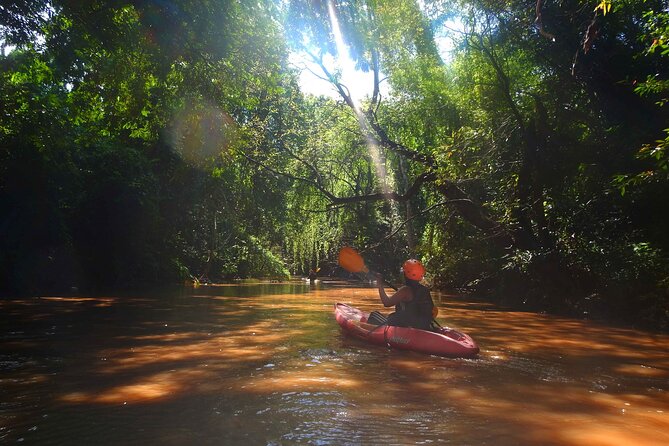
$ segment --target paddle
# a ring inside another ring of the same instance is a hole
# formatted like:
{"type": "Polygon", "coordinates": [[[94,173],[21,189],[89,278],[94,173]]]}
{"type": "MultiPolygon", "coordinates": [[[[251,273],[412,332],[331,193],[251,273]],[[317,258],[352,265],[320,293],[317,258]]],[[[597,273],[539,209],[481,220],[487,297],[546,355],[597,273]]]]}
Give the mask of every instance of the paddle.
{"type": "MultiPolygon", "coordinates": [[[[354,274],[367,274],[371,272],[365,264],[363,257],[352,247],[345,246],[339,251],[338,261],[339,265],[347,271],[354,274]]],[[[396,287],[384,280],[383,279],[384,284],[397,291],[397,287],[396,287]]]]}

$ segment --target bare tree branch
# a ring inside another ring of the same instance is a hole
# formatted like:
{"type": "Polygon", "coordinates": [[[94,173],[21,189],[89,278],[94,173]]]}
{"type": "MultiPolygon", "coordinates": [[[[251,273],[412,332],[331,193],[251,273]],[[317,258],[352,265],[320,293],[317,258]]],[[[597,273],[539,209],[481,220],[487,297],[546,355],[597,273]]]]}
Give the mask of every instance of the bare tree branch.
{"type": "Polygon", "coordinates": [[[325,65],[322,58],[317,56],[309,51],[305,49],[305,51],[312,59],[321,69],[325,75],[327,79],[337,90],[340,95],[344,100],[350,108],[355,109],[355,105],[352,99],[347,87],[339,82],[336,78],[328,69],[325,65]]]}
{"type": "Polygon", "coordinates": [[[329,198],[332,204],[336,205],[341,204],[349,204],[368,201],[391,200],[399,202],[405,202],[415,195],[419,191],[423,184],[430,181],[434,181],[437,176],[433,173],[427,172],[418,176],[404,194],[400,194],[396,192],[389,192],[385,193],[381,192],[370,194],[360,195],[345,197],[335,197],[329,198]]]}
{"type": "Polygon", "coordinates": [[[295,181],[299,181],[308,184],[317,189],[327,197],[331,201],[338,198],[334,195],[318,182],[308,178],[301,177],[277,170],[270,166],[244,153],[242,153],[242,156],[252,163],[270,172],[290,179],[295,181]]]}
{"type": "MultiPolygon", "coordinates": [[[[432,205],[420,212],[411,216],[399,224],[397,228],[393,231],[384,237],[376,243],[361,250],[361,253],[368,250],[373,250],[377,248],[385,242],[395,236],[404,226],[417,217],[424,215],[430,212],[437,207],[455,203],[458,202],[464,201],[467,199],[461,199],[459,200],[445,200],[438,203],[432,205]]],[[[448,220],[452,217],[453,213],[452,213],[448,220]]]]}
{"type": "Polygon", "coordinates": [[[383,192],[376,193],[343,197],[339,197],[330,192],[320,181],[294,175],[287,172],[280,171],[246,154],[242,154],[247,160],[270,172],[295,181],[300,181],[313,187],[325,195],[332,205],[339,205],[370,201],[389,200],[404,202],[408,200],[419,191],[423,184],[428,181],[433,181],[437,176],[433,173],[427,172],[418,176],[404,194],[399,194],[395,192],[381,193],[383,192]]]}
{"type": "Polygon", "coordinates": [[[536,5],[536,17],[535,22],[537,25],[540,35],[545,37],[554,42],[557,40],[554,35],[549,33],[544,30],[542,18],[542,6],[543,0],[537,0],[536,5]]]}

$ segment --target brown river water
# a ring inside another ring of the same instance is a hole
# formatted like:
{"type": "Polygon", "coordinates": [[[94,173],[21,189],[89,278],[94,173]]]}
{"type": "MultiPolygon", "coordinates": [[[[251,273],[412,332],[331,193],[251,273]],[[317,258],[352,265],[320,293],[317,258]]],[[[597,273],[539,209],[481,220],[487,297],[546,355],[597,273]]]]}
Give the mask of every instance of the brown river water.
{"type": "Polygon", "coordinates": [[[382,309],[375,289],[318,283],[293,283],[205,286],[133,296],[48,297],[0,301],[0,444],[51,445],[291,445],[424,444],[495,445],[669,445],[669,336],[579,320],[506,310],[488,304],[437,294],[433,296],[440,309],[439,322],[469,333],[482,349],[477,359],[449,359],[369,345],[343,335],[333,317],[333,303],[342,301],[366,310],[382,309]]]}

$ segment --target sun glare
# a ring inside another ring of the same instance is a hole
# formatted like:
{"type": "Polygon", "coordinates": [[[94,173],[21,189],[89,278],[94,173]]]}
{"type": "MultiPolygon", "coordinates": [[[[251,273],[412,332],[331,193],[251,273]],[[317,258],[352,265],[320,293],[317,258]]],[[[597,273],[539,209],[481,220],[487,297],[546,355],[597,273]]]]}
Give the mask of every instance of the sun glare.
{"type": "MultiPolygon", "coordinates": [[[[367,96],[371,95],[374,80],[372,72],[365,72],[355,68],[355,63],[349,56],[348,46],[341,31],[334,6],[332,2],[328,2],[328,12],[337,50],[337,58],[329,54],[324,56],[324,64],[331,73],[338,72],[340,76],[340,83],[346,87],[353,101],[357,106],[367,96]]],[[[324,75],[318,65],[312,61],[306,54],[294,53],[290,57],[291,62],[300,69],[300,85],[304,93],[308,94],[328,96],[340,100],[339,94],[334,86],[328,81],[324,79],[324,75]]]]}
{"type": "Polygon", "coordinates": [[[349,88],[351,98],[356,106],[360,104],[361,97],[360,92],[361,88],[353,88],[360,85],[354,81],[356,74],[354,63],[348,55],[348,47],[344,40],[339,24],[334,6],[332,1],[328,1],[328,9],[332,30],[334,37],[338,55],[337,61],[338,63],[338,68],[341,70],[343,83],[349,88]]]}
{"type": "MultiPolygon", "coordinates": [[[[351,98],[355,107],[355,111],[363,134],[364,134],[369,154],[375,167],[376,173],[383,191],[385,193],[389,192],[389,187],[387,179],[385,164],[381,158],[379,148],[371,134],[367,122],[364,117],[360,108],[360,96],[358,96],[358,90],[349,86],[351,98]]],[[[328,8],[331,24],[339,57],[339,65],[342,71],[343,78],[348,79],[352,79],[355,75],[355,68],[351,59],[347,56],[347,47],[340,29],[335,9],[333,3],[329,0],[328,8]]]]}

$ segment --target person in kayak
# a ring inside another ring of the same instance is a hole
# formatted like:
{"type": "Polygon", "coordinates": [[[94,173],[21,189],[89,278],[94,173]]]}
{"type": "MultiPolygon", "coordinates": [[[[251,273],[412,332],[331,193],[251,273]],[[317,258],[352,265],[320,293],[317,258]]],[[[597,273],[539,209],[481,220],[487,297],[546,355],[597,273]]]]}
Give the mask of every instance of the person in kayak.
{"type": "Polygon", "coordinates": [[[434,304],[430,292],[428,288],[420,284],[420,283],[426,271],[420,261],[414,259],[410,259],[403,263],[402,269],[405,279],[405,286],[403,286],[392,295],[388,296],[385,291],[384,280],[380,274],[377,275],[377,282],[380,298],[385,307],[395,306],[395,311],[388,316],[387,321],[388,325],[419,328],[419,329],[430,330],[433,317],[433,312],[434,304]]]}

